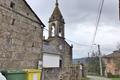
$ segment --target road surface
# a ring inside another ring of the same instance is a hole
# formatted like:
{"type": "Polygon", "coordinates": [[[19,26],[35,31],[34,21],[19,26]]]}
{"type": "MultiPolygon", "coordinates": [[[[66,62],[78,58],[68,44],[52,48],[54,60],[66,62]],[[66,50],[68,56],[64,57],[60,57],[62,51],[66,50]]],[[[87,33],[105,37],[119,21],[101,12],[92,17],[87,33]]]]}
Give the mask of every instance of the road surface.
{"type": "Polygon", "coordinates": [[[112,80],[107,78],[102,77],[94,76],[86,76],[91,80],[112,80]]]}

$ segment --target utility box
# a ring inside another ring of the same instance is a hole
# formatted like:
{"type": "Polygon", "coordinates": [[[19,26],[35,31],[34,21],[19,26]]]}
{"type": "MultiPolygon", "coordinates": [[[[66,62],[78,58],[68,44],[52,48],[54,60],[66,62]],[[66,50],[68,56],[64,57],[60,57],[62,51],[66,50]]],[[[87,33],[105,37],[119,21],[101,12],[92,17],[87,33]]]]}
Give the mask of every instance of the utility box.
{"type": "Polygon", "coordinates": [[[27,70],[23,70],[27,73],[27,80],[41,80],[41,70],[39,69],[25,69],[27,70]]]}
{"type": "Polygon", "coordinates": [[[5,76],[7,80],[26,80],[26,75],[25,71],[19,70],[6,70],[8,71],[4,71],[1,73],[5,76]]]}

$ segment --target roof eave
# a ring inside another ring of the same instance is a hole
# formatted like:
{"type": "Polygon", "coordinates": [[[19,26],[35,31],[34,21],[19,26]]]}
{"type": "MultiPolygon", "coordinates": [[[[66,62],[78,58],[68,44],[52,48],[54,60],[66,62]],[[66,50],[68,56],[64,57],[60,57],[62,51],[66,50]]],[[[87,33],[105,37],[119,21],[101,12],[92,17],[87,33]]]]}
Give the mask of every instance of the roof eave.
{"type": "Polygon", "coordinates": [[[27,0],[23,0],[28,7],[33,13],[35,16],[39,21],[42,26],[40,26],[44,28],[45,26],[43,23],[33,10],[30,6],[26,1],[27,0]]]}

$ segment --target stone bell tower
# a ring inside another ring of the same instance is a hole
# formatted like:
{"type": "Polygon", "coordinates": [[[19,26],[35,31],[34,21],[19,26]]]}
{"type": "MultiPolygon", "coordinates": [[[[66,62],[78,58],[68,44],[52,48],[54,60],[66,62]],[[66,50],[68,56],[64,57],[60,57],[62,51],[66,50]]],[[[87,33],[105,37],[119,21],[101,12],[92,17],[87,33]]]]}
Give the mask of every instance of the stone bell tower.
{"type": "MultiPolygon", "coordinates": [[[[50,55],[54,57],[56,56],[59,57],[55,60],[59,62],[55,63],[59,65],[58,67],[53,66],[55,67],[49,67],[44,69],[44,80],[63,80],[70,80],[70,74],[68,74],[66,78],[65,76],[65,79],[64,78],[64,76],[62,76],[67,74],[65,73],[70,73],[67,71],[65,71],[69,69],[67,67],[72,64],[72,50],[73,46],[70,46],[65,39],[65,24],[64,19],[59,8],[58,0],[56,0],[55,8],[54,9],[52,14],[49,19],[49,35],[47,40],[45,40],[45,46],[47,42],[47,47],[49,44],[49,46],[53,46],[56,51],[52,52],[50,51],[53,51],[52,47],[49,48],[51,49],[46,48],[44,49],[48,51],[47,53],[50,57],[50,55]]],[[[55,62],[53,60],[49,60],[49,61],[53,62],[51,61],[55,62]]]]}
{"type": "Polygon", "coordinates": [[[49,38],[52,37],[59,37],[64,38],[64,25],[65,23],[63,17],[59,8],[58,0],[56,0],[55,8],[49,20],[49,38]]]}

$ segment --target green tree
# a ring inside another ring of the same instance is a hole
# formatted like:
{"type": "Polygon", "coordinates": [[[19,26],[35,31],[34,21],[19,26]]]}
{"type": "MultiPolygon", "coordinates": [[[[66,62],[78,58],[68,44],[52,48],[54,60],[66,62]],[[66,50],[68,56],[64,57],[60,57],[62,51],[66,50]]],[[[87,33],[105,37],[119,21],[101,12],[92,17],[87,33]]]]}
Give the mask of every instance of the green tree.
{"type": "MultiPolygon", "coordinates": [[[[87,68],[88,72],[93,73],[97,74],[95,75],[100,75],[100,70],[99,57],[97,55],[96,57],[92,57],[87,59],[88,63],[87,68]]],[[[103,73],[105,69],[105,66],[102,60],[103,73]]]]}

